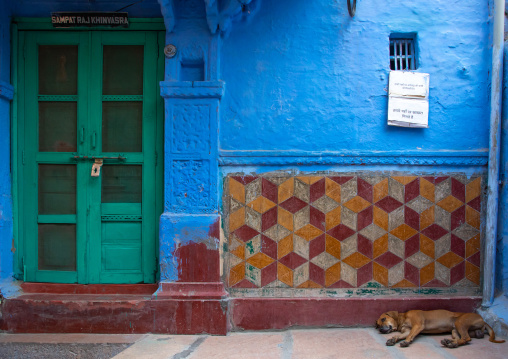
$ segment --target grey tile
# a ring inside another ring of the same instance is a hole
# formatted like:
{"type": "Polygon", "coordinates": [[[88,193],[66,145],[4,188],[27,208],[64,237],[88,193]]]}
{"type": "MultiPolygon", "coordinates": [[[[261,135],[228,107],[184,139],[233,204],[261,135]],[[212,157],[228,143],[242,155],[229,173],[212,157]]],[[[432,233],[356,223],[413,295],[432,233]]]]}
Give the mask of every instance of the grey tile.
{"type": "Polygon", "coordinates": [[[294,287],[297,287],[303,283],[309,280],[309,264],[310,263],[306,262],[294,270],[293,281],[294,287]]]}
{"type": "Polygon", "coordinates": [[[405,254],[405,242],[400,239],[390,234],[388,236],[388,250],[392,253],[396,255],[401,258],[404,258],[405,254]]]}
{"type": "Polygon", "coordinates": [[[449,286],[450,284],[450,270],[436,261],[435,264],[435,278],[439,280],[445,284],[449,286]]]}
{"type": "Polygon", "coordinates": [[[449,178],[434,186],[436,187],[435,188],[435,203],[437,203],[445,198],[450,195],[451,195],[451,179],[449,178]]]}
{"type": "Polygon", "coordinates": [[[325,214],[338,207],[340,205],[332,199],[326,196],[323,196],[317,200],[313,202],[312,206],[313,206],[325,214]]]}
{"type": "Polygon", "coordinates": [[[294,214],[294,230],[296,231],[308,224],[310,223],[310,208],[311,207],[307,206],[302,209],[294,214]]]}
{"type": "Polygon", "coordinates": [[[294,196],[298,198],[307,203],[309,203],[310,197],[310,186],[307,184],[295,178],[294,192],[294,196]]]}
{"type": "Polygon", "coordinates": [[[345,183],[341,185],[341,199],[342,203],[344,203],[350,200],[356,196],[357,194],[357,180],[355,176],[354,178],[345,183]]]}
{"type": "Polygon", "coordinates": [[[278,242],[292,233],[290,231],[284,227],[278,224],[273,226],[264,232],[263,234],[269,238],[277,242],[278,242]]]}
{"type": "Polygon", "coordinates": [[[358,286],[357,285],[357,270],[343,262],[341,264],[341,280],[342,280],[348,283],[354,287],[358,286]]]}
{"type": "Polygon", "coordinates": [[[396,228],[403,224],[404,224],[404,206],[402,206],[388,214],[388,226],[389,231],[391,231],[396,228]]]}
{"type": "Polygon", "coordinates": [[[388,181],[388,192],[389,196],[390,196],[402,203],[404,203],[404,185],[403,185],[397,181],[390,177],[388,181]]]}
{"type": "Polygon", "coordinates": [[[451,248],[451,236],[449,233],[434,242],[435,244],[435,258],[439,258],[449,252],[450,252],[451,248]]]}
{"type": "Polygon", "coordinates": [[[392,286],[398,283],[404,279],[404,262],[402,261],[388,270],[388,286],[392,286]]]}
{"type": "Polygon", "coordinates": [[[339,260],[330,254],[326,252],[323,252],[317,256],[312,259],[311,262],[316,265],[325,270],[339,262],[339,260]]]}
{"type": "Polygon", "coordinates": [[[245,186],[245,193],[246,203],[250,203],[251,202],[261,195],[262,190],[261,183],[261,178],[257,178],[257,179],[251,182],[245,186]]]}
{"type": "Polygon", "coordinates": [[[421,252],[418,252],[406,259],[407,262],[420,269],[433,262],[433,259],[429,257],[421,252]]]}
{"type": "Polygon", "coordinates": [[[380,237],[387,233],[385,230],[374,224],[371,224],[359,232],[361,235],[367,238],[372,241],[374,241],[380,237]]]}
{"type": "Polygon", "coordinates": [[[470,239],[479,233],[479,231],[473,227],[466,223],[464,223],[453,231],[452,233],[460,238],[465,241],[466,241],[470,239]]]}
{"type": "Polygon", "coordinates": [[[421,196],[418,196],[418,197],[411,201],[406,204],[408,207],[420,214],[427,209],[433,205],[433,202],[432,202],[425,198],[421,196]]]}
{"type": "Polygon", "coordinates": [[[356,233],[341,242],[341,259],[347,258],[349,256],[356,252],[357,252],[357,235],[356,233]]]}
{"type": "Polygon", "coordinates": [[[309,242],[303,238],[296,235],[293,235],[293,251],[304,258],[308,260],[309,258],[309,242]]]}
{"type": "Polygon", "coordinates": [[[246,207],[245,214],[245,223],[252,228],[258,231],[259,232],[261,232],[261,223],[262,215],[256,211],[249,207],[246,207]]]}
{"type": "Polygon", "coordinates": [[[357,227],[357,214],[349,209],[343,206],[341,210],[341,223],[350,228],[356,231],[357,227]]]}

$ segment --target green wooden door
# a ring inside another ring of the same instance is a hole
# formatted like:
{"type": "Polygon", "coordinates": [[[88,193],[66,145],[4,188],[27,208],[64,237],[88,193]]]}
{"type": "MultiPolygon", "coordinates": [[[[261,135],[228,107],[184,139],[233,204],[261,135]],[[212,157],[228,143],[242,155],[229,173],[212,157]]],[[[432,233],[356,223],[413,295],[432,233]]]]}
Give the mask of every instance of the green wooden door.
{"type": "Polygon", "coordinates": [[[162,36],[160,32],[148,31],[113,32],[109,31],[43,32],[27,31],[20,33],[21,64],[19,83],[20,94],[19,107],[19,138],[21,149],[19,169],[19,215],[20,233],[23,238],[25,280],[42,282],[95,283],[149,283],[155,281],[157,261],[158,216],[161,212],[162,173],[157,158],[162,142],[161,106],[158,85],[162,72],[162,59],[159,55],[162,36]]]}

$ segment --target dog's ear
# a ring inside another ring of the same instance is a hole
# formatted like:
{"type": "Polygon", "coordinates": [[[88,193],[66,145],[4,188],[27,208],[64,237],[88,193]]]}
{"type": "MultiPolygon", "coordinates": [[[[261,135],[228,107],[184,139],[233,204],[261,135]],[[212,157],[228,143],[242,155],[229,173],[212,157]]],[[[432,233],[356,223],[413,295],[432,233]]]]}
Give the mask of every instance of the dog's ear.
{"type": "Polygon", "coordinates": [[[386,314],[396,320],[398,320],[398,313],[399,315],[398,311],[388,311],[390,312],[386,312],[386,314]]]}

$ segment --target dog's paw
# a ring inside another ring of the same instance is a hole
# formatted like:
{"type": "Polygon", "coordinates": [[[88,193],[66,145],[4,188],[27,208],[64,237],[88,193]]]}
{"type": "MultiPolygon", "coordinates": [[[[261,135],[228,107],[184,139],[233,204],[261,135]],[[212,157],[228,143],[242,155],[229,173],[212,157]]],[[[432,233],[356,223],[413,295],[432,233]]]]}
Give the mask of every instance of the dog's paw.
{"type": "Polygon", "coordinates": [[[386,345],[388,346],[392,346],[396,344],[396,339],[394,338],[390,338],[392,339],[387,340],[386,345]]]}
{"type": "Polygon", "coordinates": [[[454,342],[455,341],[448,340],[446,344],[445,345],[446,347],[451,348],[456,348],[458,347],[458,343],[454,342]]]}
{"type": "Polygon", "coordinates": [[[442,345],[446,346],[452,341],[449,339],[442,339],[441,342],[442,345]]]}
{"type": "Polygon", "coordinates": [[[408,347],[410,344],[410,342],[408,342],[404,340],[405,341],[403,341],[400,343],[400,347],[408,347]]]}

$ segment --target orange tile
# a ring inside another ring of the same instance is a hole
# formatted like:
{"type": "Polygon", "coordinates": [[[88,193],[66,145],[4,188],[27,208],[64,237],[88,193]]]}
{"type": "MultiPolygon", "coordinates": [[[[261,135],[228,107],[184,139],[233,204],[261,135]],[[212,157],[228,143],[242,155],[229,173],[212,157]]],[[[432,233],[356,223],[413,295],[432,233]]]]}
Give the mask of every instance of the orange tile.
{"type": "Polygon", "coordinates": [[[299,285],[297,288],[322,288],[322,286],[310,280],[307,281],[299,285]]]}
{"type": "Polygon", "coordinates": [[[277,247],[278,255],[277,253],[278,259],[279,259],[283,257],[292,252],[293,252],[293,235],[291,234],[289,235],[278,242],[277,247]]]}
{"type": "Polygon", "coordinates": [[[341,252],[341,248],[340,241],[332,237],[327,234],[325,240],[325,251],[335,257],[335,258],[340,259],[341,252]]]}
{"type": "Polygon", "coordinates": [[[303,238],[308,241],[309,241],[324,233],[319,229],[310,224],[308,224],[295,232],[295,234],[303,238]]]}
{"type": "Polygon", "coordinates": [[[270,257],[263,253],[258,253],[248,259],[247,262],[257,268],[261,269],[269,265],[275,261],[270,257]]]}
{"type": "Polygon", "coordinates": [[[293,287],[293,271],[289,268],[280,263],[277,263],[277,276],[279,281],[286,284],[291,287],[293,287]]]}
{"type": "Polygon", "coordinates": [[[424,254],[434,259],[435,253],[435,245],[434,241],[422,234],[420,234],[420,251],[424,254]]]}
{"type": "Polygon", "coordinates": [[[324,177],[320,176],[298,176],[297,178],[301,181],[305,183],[310,185],[322,179],[324,177]]]}
{"type": "Polygon", "coordinates": [[[466,206],[466,222],[470,225],[475,228],[480,229],[481,220],[480,219],[480,213],[478,212],[474,209],[469,206],[466,206]]]}
{"type": "Polygon", "coordinates": [[[341,264],[340,262],[328,268],[325,272],[325,286],[327,287],[335,283],[340,280],[341,268],[341,264]]]}
{"type": "Polygon", "coordinates": [[[287,229],[291,231],[293,231],[293,223],[294,225],[293,218],[293,214],[290,212],[280,207],[278,209],[278,224],[279,224],[287,229]]]}
{"type": "Polygon", "coordinates": [[[435,221],[435,206],[431,206],[420,214],[420,230],[422,230],[433,224],[435,221]]]}
{"type": "Polygon", "coordinates": [[[435,185],[423,178],[420,178],[420,195],[425,198],[432,202],[436,201],[435,200],[435,185]]]}
{"type": "Polygon", "coordinates": [[[372,204],[359,196],[357,196],[345,203],[344,206],[345,206],[351,210],[356,213],[360,212],[365,209],[371,205],[372,204]]]}
{"type": "Polygon", "coordinates": [[[391,234],[404,241],[405,241],[413,236],[418,233],[416,230],[406,224],[401,225],[390,232],[391,234]]]}
{"type": "Polygon", "coordinates": [[[468,202],[472,200],[481,195],[481,177],[479,177],[466,185],[466,202],[468,202]]]}
{"type": "Polygon", "coordinates": [[[325,194],[332,199],[338,203],[340,203],[341,199],[341,187],[339,184],[332,180],[328,178],[326,178],[325,183],[325,194]]]}
{"type": "Polygon", "coordinates": [[[364,255],[358,252],[355,252],[355,253],[344,259],[343,262],[344,262],[350,266],[357,269],[362,267],[371,261],[370,260],[370,259],[364,255]]]}
{"type": "Polygon", "coordinates": [[[376,206],[374,206],[373,213],[373,223],[375,224],[386,231],[388,231],[389,217],[388,213],[387,213],[381,209],[376,206]]]}
{"type": "Polygon", "coordinates": [[[241,245],[234,249],[235,250],[230,251],[230,253],[243,260],[244,258],[245,260],[245,246],[243,245],[241,245]]]}
{"type": "Polygon", "coordinates": [[[229,286],[232,286],[236,284],[245,278],[245,263],[243,262],[234,267],[230,270],[229,281],[229,286]]]}
{"type": "Polygon", "coordinates": [[[440,257],[437,261],[448,268],[451,268],[455,266],[465,259],[452,252],[449,252],[444,255],[440,257]]]}
{"type": "Polygon", "coordinates": [[[229,193],[231,197],[244,204],[245,202],[245,186],[232,178],[229,178],[229,193]]]}
{"type": "Polygon", "coordinates": [[[480,250],[480,244],[481,246],[480,239],[480,234],[477,234],[477,235],[473,237],[466,242],[466,258],[468,258],[472,255],[476,253],[480,250]]]}
{"type": "Polygon", "coordinates": [[[229,219],[229,231],[232,232],[239,228],[243,225],[245,224],[245,207],[241,208],[235,212],[230,214],[229,219]]]}
{"type": "Polygon", "coordinates": [[[373,257],[376,258],[381,255],[387,252],[388,250],[388,234],[386,234],[374,241],[373,248],[373,257]]]}
{"type": "Polygon", "coordinates": [[[293,196],[294,192],[294,178],[289,179],[278,186],[278,202],[281,203],[293,196]]]}
{"type": "Polygon", "coordinates": [[[405,279],[392,286],[394,288],[405,288],[416,287],[416,285],[412,283],[405,279]]]}
{"type": "Polygon", "coordinates": [[[420,285],[424,285],[429,282],[435,278],[435,266],[434,262],[432,262],[420,270],[420,285]]]}
{"type": "Polygon", "coordinates": [[[379,283],[386,287],[388,287],[388,269],[375,262],[373,262],[373,279],[379,283]]]}
{"type": "Polygon", "coordinates": [[[392,176],[393,179],[402,184],[405,185],[411,182],[418,177],[414,176],[403,176],[405,177],[399,176],[392,176]]]}
{"type": "Polygon", "coordinates": [[[451,213],[463,205],[463,202],[451,195],[437,203],[437,205],[449,212],[451,213]]]}
{"type": "Polygon", "coordinates": [[[339,206],[326,214],[325,217],[326,226],[326,230],[332,229],[333,228],[341,223],[341,207],[339,206]]]}
{"type": "Polygon", "coordinates": [[[381,181],[373,186],[373,199],[374,203],[382,199],[388,195],[388,178],[386,178],[381,181]]]}
{"type": "Polygon", "coordinates": [[[276,206],[276,204],[264,197],[260,196],[248,204],[246,205],[249,207],[253,209],[259,213],[264,213],[270,209],[276,206]]]}
{"type": "Polygon", "coordinates": [[[480,269],[474,265],[468,262],[466,262],[466,278],[472,282],[478,285],[480,284],[480,269]]]}

